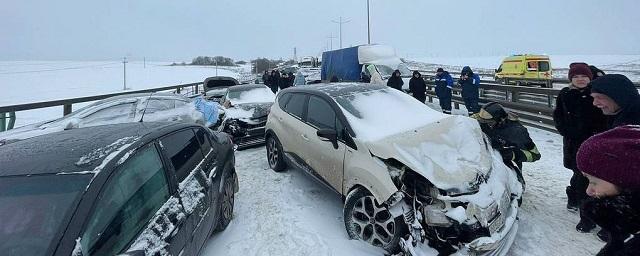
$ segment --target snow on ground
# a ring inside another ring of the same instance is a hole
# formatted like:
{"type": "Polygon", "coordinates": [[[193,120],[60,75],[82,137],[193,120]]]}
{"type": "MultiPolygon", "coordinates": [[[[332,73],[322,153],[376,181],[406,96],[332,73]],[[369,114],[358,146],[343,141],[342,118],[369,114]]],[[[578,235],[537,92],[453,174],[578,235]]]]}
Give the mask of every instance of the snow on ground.
{"type": "MultiPolygon", "coordinates": [[[[6,61],[0,63],[0,87],[2,91],[2,97],[0,97],[0,106],[45,101],[119,92],[123,91],[123,66],[121,62],[107,62],[103,61],[89,62],[65,61],[6,61]]],[[[146,69],[142,62],[128,62],[127,67],[127,87],[131,90],[135,90],[174,85],[198,82],[202,82],[205,78],[216,75],[215,67],[195,66],[168,66],[169,63],[146,62],[146,69]]],[[[62,117],[62,106],[36,110],[18,112],[16,126],[62,117]]],[[[228,70],[220,68],[217,74],[228,76],[238,77],[240,68],[236,70],[228,70]]],[[[86,104],[74,104],[72,109],[78,109],[86,104]]]]}

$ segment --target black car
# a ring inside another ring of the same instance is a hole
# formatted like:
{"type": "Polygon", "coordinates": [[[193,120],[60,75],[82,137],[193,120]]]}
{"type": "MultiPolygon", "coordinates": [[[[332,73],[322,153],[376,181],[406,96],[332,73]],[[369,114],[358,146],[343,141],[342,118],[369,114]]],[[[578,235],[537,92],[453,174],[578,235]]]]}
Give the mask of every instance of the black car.
{"type": "Polygon", "coordinates": [[[224,106],[224,114],[221,114],[219,123],[216,129],[227,133],[233,136],[233,142],[241,149],[264,144],[264,129],[270,109],[275,99],[275,94],[266,86],[262,84],[249,84],[245,85],[240,85],[229,87],[220,101],[224,106]]]}
{"type": "Polygon", "coordinates": [[[228,134],[211,132],[201,125],[173,123],[127,123],[75,129],[40,136],[0,146],[0,251],[2,255],[166,255],[198,255],[207,239],[214,231],[225,229],[232,217],[235,191],[239,188],[234,166],[234,151],[228,134]]]}

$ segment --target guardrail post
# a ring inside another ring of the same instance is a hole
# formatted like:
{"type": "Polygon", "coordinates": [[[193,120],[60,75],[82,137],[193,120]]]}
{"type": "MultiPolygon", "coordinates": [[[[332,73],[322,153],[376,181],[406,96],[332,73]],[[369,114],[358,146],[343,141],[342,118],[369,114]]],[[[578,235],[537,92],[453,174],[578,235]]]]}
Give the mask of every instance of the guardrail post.
{"type": "Polygon", "coordinates": [[[177,87],[176,90],[176,94],[180,94],[181,90],[181,87],[177,87]]]}
{"type": "Polygon", "coordinates": [[[511,101],[513,102],[517,102],[519,98],[519,92],[513,91],[511,93],[511,101]]]}
{"type": "Polygon", "coordinates": [[[71,113],[72,111],[72,105],[70,104],[65,104],[63,107],[63,115],[65,116],[71,113]]]}
{"type": "Polygon", "coordinates": [[[199,94],[199,85],[194,85],[195,89],[195,94],[199,94]]]}
{"type": "Polygon", "coordinates": [[[553,95],[549,95],[547,96],[548,98],[548,107],[553,108],[554,108],[553,103],[554,105],[553,99],[553,95]]]}
{"type": "Polygon", "coordinates": [[[15,123],[16,119],[16,115],[15,112],[10,112],[9,115],[9,121],[8,125],[7,130],[10,130],[14,128],[15,123]]]}
{"type": "Polygon", "coordinates": [[[7,130],[6,127],[6,113],[0,113],[0,132],[6,131],[7,130]]]}

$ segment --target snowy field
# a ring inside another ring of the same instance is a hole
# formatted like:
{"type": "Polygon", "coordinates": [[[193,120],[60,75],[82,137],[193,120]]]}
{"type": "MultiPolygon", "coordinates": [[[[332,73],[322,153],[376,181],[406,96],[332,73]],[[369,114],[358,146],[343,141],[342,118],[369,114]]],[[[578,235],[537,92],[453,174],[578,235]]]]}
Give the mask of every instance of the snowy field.
{"type": "MultiPolygon", "coordinates": [[[[264,146],[236,152],[240,189],[236,201],[235,218],[224,232],[214,235],[205,249],[203,255],[383,255],[382,251],[362,242],[349,240],[344,227],[340,197],[299,170],[289,170],[283,173],[275,173],[268,168],[264,146]]],[[[578,215],[565,209],[566,198],[565,191],[571,172],[562,167],[562,139],[559,135],[531,128],[530,132],[542,155],[542,159],[534,163],[525,163],[524,172],[527,188],[520,214],[520,228],[509,255],[594,255],[603,244],[596,238],[595,233],[586,234],[578,233],[574,228],[578,220],[578,215]]],[[[4,89],[0,105],[5,105],[122,91],[122,64],[102,62],[0,62],[0,88],[4,89]],[[27,72],[46,69],[61,69],[52,71],[27,72]]],[[[215,69],[208,67],[173,67],[147,63],[147,67],[143,68],[141,63],[134,62],[127,65],[128,87],[139,89],[183,83],[197,82],[215,74],[215,69]]],[[[62,107],[49,110],[17,113],[19,125],[60,117],[62,107]]],[[[235,72],[218,70],[219,75],[234,75],[235,72]]],[[[454,114],[463,114],[465,110],[456,110],[454,114]]],[[[615,62],[621,63],[626,60],[619,59],[615,62]]]]}
{"type": "MultiPolygon", "coordinates": [[[[79,97],[118,92],[123,91],[123,64],[119,62],[36,61],[13,61],[9,62],[0,62],[0,87],[2,91],[0,99],[0,106],[79,97]]],[[[127,90],[136,90],[204,81],[205,78],[216,75],[215,67],[195,66],[167,66],[171,63],[146,62],[146,66],[141,62],[128,62],[127,67],[127,90]]],[[[62,116],[62,106],[36,110],[17,112],[17,126],[48,120],[62,116]]],[[[223,76],[229,76],[240,78],[240,69],[228,70],[219,68],[217,74],[223,76]]],[[[78,109],[88,103],[74,105],[73,109],[78,109]]]]}

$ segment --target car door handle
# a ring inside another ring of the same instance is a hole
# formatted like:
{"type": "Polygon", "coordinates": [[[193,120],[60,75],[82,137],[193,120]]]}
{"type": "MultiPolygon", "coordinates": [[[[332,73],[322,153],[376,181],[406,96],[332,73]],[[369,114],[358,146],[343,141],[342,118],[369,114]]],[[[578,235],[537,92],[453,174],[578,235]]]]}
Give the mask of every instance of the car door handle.
{"type": "Polygon", "coordinates": [[[309,139],[305,134],[301,134],[301,136],[304,140],[309,141],[309,139]]]}

